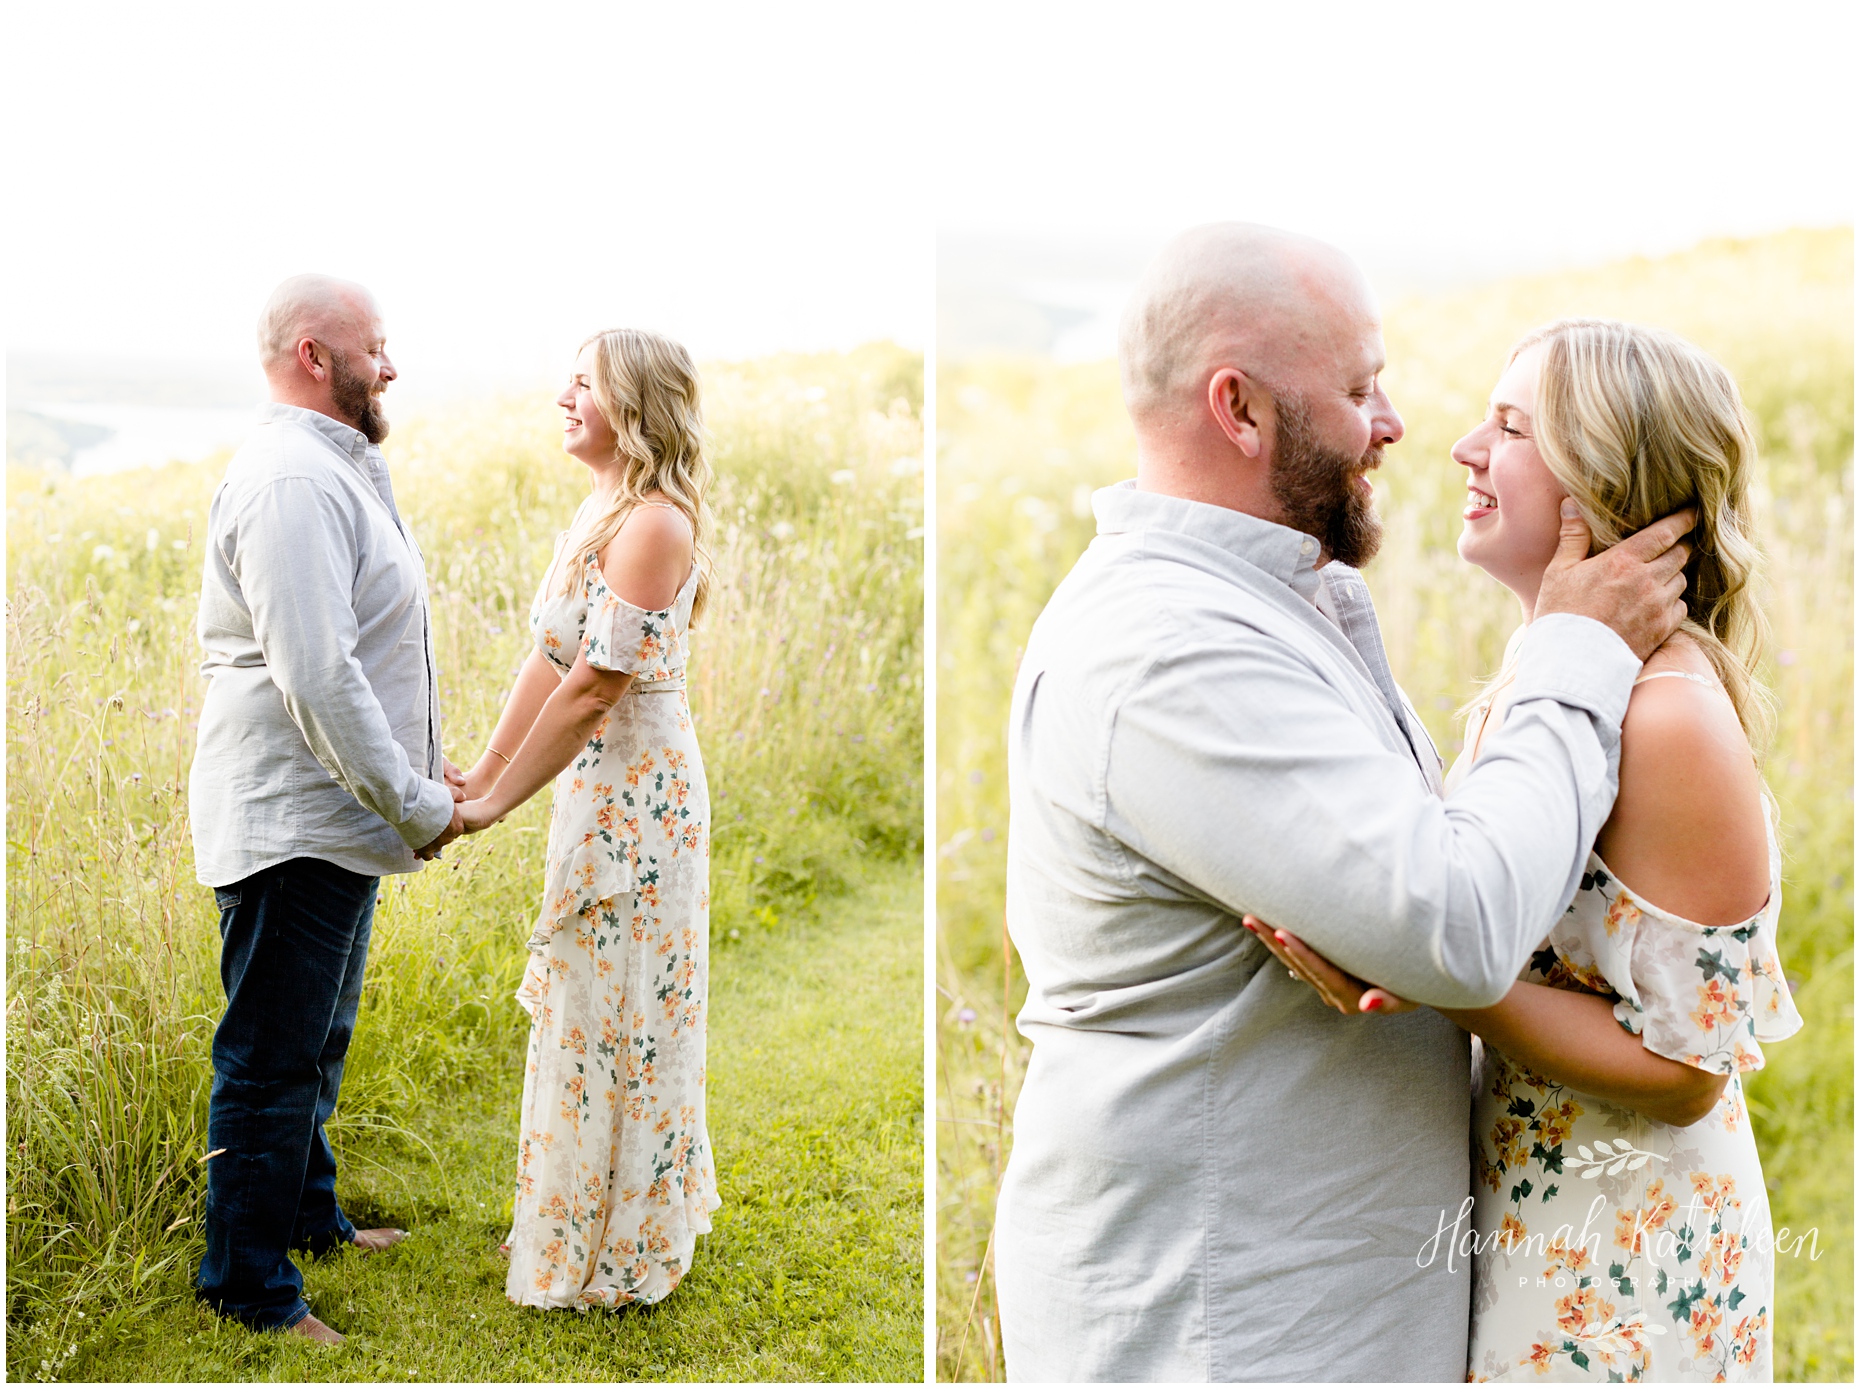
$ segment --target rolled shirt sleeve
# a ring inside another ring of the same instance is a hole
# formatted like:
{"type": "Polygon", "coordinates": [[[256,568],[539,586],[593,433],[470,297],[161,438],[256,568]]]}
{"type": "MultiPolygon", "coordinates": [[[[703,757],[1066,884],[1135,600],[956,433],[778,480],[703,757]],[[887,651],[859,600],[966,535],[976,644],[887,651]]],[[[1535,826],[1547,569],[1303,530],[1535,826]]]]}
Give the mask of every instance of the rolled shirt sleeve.
{"type": "Polygon", "coordinates": [[[1554,614],[1533,622],[1520,647],[1515,701],[1504,725],[1454,794],[1443,801],[1426,788],[1412,759],[1390,749],[1297,651],[1273,639],[1172,642],[1114,711],[1105,763],[1104,831],[1134,854],[1130,871],[1141,880],[1147,862],[1237,916],[1246,912],[1295,934],[1348,971],[1419,1002],[1446,1007],[1487,1007],[1503,996],[1530,952],[1575,891],[1584,861],[1615,797],[1620,721],[1640,662],[1615,633],[1590,619],[1554,614]]]}
{"type": "Polygon", "coordinates": [[[269,675],[316,761],[358,802],[390,824],[409,848],[418,849],[436,839],[451,821],[453,800],[445,785],[420,774],[398,740],[356,654],[360,635],[354,593],[359,571],[358,541],[352,509],[320,482],[308,477],[281,477],[251,495],[238,515],[239,543],[231,564],[269,675]]]}

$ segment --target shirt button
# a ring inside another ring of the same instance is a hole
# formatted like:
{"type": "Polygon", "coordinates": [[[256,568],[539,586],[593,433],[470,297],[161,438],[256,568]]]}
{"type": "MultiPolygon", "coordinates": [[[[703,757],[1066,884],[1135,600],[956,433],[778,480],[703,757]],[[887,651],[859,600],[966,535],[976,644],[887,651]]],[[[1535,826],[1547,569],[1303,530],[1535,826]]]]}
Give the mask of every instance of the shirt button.
{"type": "Polygon", "coordinates": [[[1308,538],[1300,544],[1300,555],[1308,555],[1312,553],[1314,548],[1314,541],[1308,538]]]}

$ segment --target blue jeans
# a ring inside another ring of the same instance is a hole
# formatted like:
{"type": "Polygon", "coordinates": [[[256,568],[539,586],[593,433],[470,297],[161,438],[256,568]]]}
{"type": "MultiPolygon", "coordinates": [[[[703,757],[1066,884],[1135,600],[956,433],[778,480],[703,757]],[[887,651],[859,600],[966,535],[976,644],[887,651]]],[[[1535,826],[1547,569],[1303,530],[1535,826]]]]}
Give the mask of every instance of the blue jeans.
{"type": "Polygon", "coordinates": [[[323,1128],[335,1106],[360,1000],[378,881],[316,859],[298,857],[215,891],[222,935],[221,975],[228,1002],[213,1042],[208,1151],[225,1150],[209,1161],[205,1226],[207,1249],[198,1272],[198,1295],[215,1310],[260,1330],[291,1327],[308,1314],[299,1271],[288,1256],[293,1247],[317,1253],[354,1240],[355,1230],[335,1200],[335,1156],[323,1128]]]}

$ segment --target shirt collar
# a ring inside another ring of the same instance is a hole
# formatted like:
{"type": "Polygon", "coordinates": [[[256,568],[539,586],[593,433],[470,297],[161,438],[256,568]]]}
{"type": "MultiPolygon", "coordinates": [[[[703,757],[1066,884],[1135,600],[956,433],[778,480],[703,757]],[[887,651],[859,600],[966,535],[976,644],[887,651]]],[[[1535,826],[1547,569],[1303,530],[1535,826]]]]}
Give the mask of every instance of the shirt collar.
{"type": "Polygon", "coordinates": [[[290,421],[307,427],[323,435],[358,464],[365,467],[369,450],[372,446],[362,432],[333,418],[316,411],[277,402],[269,402],[260,411],[261,422],[290,421]]]}
{"type": "Polygon", "coordinates": [[[1159,530],[1180,533],[1227,551],[1286,584],[1307,601],[1315,604],[1322,581],[1317,567],[1320,545],[1308,534],[1237,510],[1162,494],[1140,491],[1131,479],[1094,492],[1092,502],[1100,535],[1159,530]]]}

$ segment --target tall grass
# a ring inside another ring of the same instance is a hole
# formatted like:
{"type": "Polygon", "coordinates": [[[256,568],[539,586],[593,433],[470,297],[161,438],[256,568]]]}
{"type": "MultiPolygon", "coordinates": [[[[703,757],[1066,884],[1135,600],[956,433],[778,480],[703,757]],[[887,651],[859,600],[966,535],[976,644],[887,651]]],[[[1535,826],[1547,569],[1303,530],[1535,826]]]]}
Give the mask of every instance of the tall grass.
{"type": "MultiPolygon", "coordinates": [[[[184,1273],[198,1258],[210,1037],[222,1007],[213,896],[194,881],[185,787],[202,690],[194,628],[207,504],[224,464],[197,464],[80,481],[18,469],[8,473],[7,742],[7,1306],[9,1374],[56,1377],[79,1338],[185,1289],[184,1273]]],[[[782,929],[785,916],[843,887],[863,854],[903,860],[921,849],[921,359],[875,345],[847,354],[763,359],[704,372],[715,453],[718,585],[692,649],[692,704],[713,790],[712,950],[782,929]]],[[[507,1065],[526,1022],[511,997],[540,886],[546,806],[540,797],[494,832],[461,842],[424,873],[383,880],[361,1017],[332,1131],[343,1160],[394,1177],[399,1156],[429,1150],[406,1119],[418,1101],[482,1082],[507,1065]]],[[[527,609],[555,538],[586,491],[586,471],[559,451],[559,417],[546,400],[497,402],[398,425],[386,445],[399,500],[427,555],[449,756],[468,765],[482,748],[527,644],[527,609]]]]}
{"type": "MultiPolygon", "coordinates": [[[[1852,936],[1853,564],[1852,233],[1832,230],[1708,244],[1678,256],[1504,282],[1453,296],[1399,303],[1386,309],[1387,387],[1408,428],[1376,479],[1387,540],[1368,572],[1393,668],[1446,753],[1461,743],[1451,713],[1499,662],[1516,601],[1454,555],[1465,472],[1447,459],[1451,443],[1480,416],[1508,344],[1528,326],[1571,313],[1623,317],[1676,330],[1713,352],[1734,372],[1759,425],[1764,452],[1757,497],[1774,640],[1767,676],[1779,699],[1779,723],[1766,774],[1784,810],[1785,880],[1781,946],[1807,1029],[1772,1051],[1748,1092],[1777,1224],[1817,1231],[1821,1256],[1779,1259],[1776,1324],[1779,1379],[1852,1377],[1852,936]]],[[[1029,1050],[1010,1025],[1025,990],[1002,925],[1007,800],[1002,734],[1018,651],[1036,614],[1092,535],[1090,491],[1133,473],[1133,444],[1112,365],[1000,359],[942,367],[939,375],[938,844],[938,1364],[945,1379],[999,1378],[1003,1370],[989,1254],[995,1193],[1012,1140],[1010,1114],[1029,1050]]]]}

